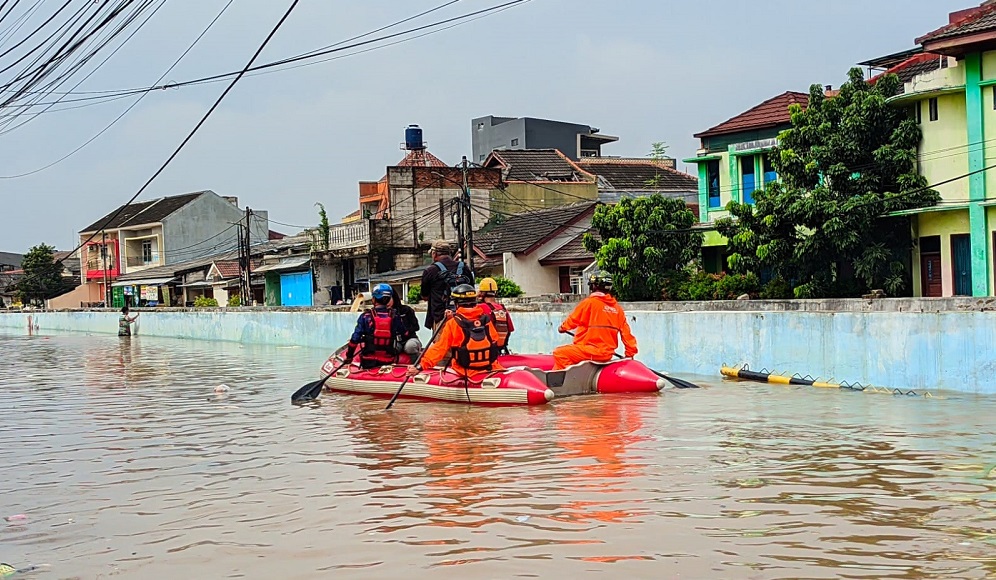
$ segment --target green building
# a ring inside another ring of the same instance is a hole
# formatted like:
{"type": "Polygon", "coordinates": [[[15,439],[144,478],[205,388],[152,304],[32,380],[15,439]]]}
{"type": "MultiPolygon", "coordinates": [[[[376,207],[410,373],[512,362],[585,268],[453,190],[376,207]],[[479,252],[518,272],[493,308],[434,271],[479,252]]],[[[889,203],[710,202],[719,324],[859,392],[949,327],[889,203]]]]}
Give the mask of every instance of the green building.
{"type": "MultiPolygon", "coordinates": [[[[808,93],[785,92],[762,103],[694,136],[700,140],[700,147],[695,157],[684,159],[685,163],[695,163],[698,169],[699,205],[700,222],[710,223],[729,214],[724,208],[731,201],[752,203],[755,191],[776,180],[777,175],[766,153],[777,145],[777,135],[790,126],[789,106],[793,104],[808,105],[808,93]]],[[[725,269],[726,239],[714,231],[708,231],[705,237],[703,249],[703,260],[706,271],[715,273],[725,269]]]]}

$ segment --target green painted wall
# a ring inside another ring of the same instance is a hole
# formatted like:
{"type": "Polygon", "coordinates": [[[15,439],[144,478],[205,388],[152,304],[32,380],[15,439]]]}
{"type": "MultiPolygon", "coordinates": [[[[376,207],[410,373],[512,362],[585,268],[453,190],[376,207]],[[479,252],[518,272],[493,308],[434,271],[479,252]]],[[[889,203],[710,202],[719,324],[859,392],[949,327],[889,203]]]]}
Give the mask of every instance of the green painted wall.
{"type": "Polygon", "coordinates": [[[264,302],[265,306],[281,306],[281,294],[280,277],[278,273],[272,272],[267,272],[264,276],[265,285],[264,288],[264,302]]]}

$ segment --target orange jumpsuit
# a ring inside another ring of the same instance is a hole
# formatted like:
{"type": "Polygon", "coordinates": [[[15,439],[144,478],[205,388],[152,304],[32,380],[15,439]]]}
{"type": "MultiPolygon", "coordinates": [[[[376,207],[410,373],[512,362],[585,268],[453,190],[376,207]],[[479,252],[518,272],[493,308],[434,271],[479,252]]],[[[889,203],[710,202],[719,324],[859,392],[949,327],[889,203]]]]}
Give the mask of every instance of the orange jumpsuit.
{"type": "Polygon", "coordinates": [[[560,327],[561,332],[577,329],[573,344],[557,347],[553,352],[555,371],[577,363],[589,360],[603,362],[610,360],[618,346],[618,335],[621,334],[626,357],[634,357],[638,352],[636,340],[631,331],[624,312],[613,296],[599,292],[594,292],[587,298],[581,301],[560,327]]]}
{"type": "MultiPolygon", "coordinates": [[[[444,326],[434,341],[423,354],[419,366],[424,369],[428,369],[437,365],[449,351],[461,348],[465,340],[464,332],[455,317],[444,320],[444,326]]],[[[469,308],[463,307],[457,309],[456,313],[470,320],[476,320],[485,315],[484,309],[479,306],[469,308]]],[[[469,370],[461,366],[456,355],[452,357],[449,367],[462,376],[473,376],[490,371],[474,370],[469,370]]],[[[493,324],[487,324],[487,333],[497,345],[498,337],[493,324]]],[[[491,372],[505,369],[495,361],[491,366],[491,372]]]]}

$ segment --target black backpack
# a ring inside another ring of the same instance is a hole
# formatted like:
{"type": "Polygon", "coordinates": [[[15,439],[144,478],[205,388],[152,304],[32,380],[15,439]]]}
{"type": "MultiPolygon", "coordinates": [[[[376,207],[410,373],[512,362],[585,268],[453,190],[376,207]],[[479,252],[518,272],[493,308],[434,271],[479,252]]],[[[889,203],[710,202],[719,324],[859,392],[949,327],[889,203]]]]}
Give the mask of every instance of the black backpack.
{"type": "Polygon", "coordinates": [[[465,263],[459,260],[456,272],[452,272],[447,269],[445,265],[438,261],[433,263],[440,271],[440,278],[447,284],[448,288],[446,293],[447,301],[453,289],[462,284],[472,284],[471,278],[464,273],[465,263]]]}

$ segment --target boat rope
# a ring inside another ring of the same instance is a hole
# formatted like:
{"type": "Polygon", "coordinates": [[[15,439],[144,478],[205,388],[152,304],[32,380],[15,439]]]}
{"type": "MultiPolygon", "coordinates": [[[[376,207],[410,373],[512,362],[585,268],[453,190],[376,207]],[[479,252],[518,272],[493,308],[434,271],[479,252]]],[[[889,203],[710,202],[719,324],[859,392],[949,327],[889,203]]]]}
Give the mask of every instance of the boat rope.
{"type": "Polygon", "coordinates": [[[938,399],[944,399],[925,390],[919,392],[912,389],[906,389],[868,385],[858,382],[850,383],[846,381],[835,382],[833,378],[825,380],[807,375],[780,373],[763,368],[758,371],[751,371],[747,362],[737,367],[730,367],[724,364],[720,370],[722,376],[756,382],[764,382],[772,384],[807,386],[818,388],[834,388],[842,390],[857,391],[872,394],[890,394],[894,396],[920,397],[938,399]]]}

